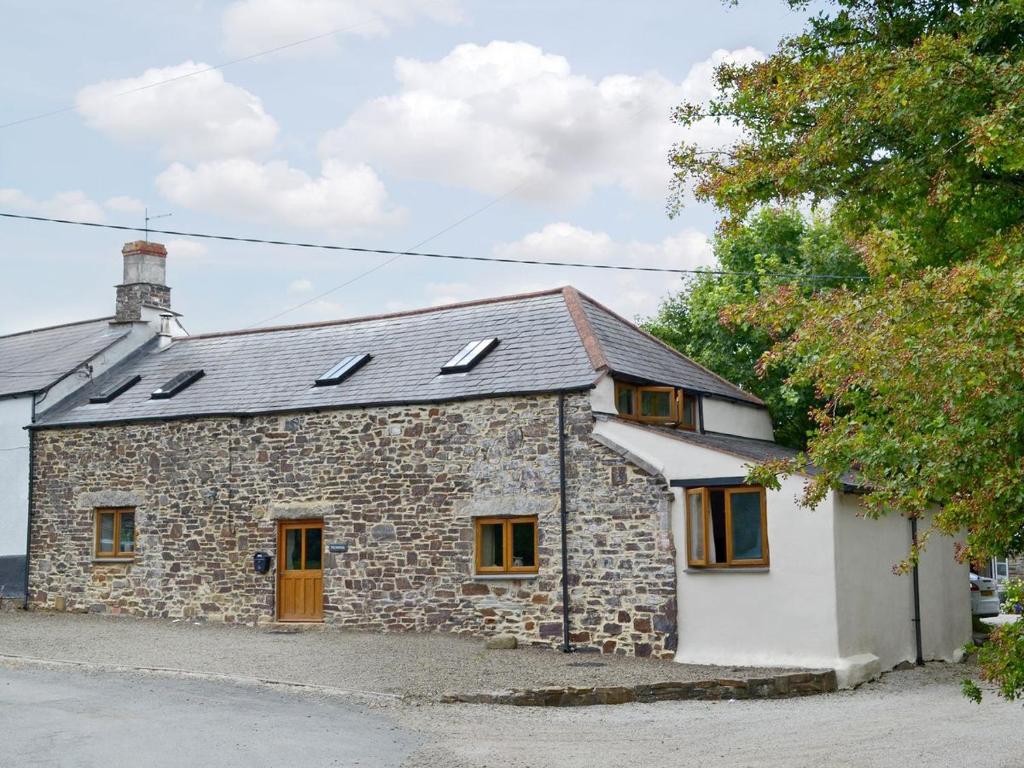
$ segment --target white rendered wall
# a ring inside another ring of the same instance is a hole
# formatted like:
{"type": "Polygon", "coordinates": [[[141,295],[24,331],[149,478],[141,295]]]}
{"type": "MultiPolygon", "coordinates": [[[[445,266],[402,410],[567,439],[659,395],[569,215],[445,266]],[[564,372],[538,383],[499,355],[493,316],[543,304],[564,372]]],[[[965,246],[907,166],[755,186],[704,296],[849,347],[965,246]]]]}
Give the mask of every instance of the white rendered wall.
{"type": "Polygon", "coordinates": [[[677,545],[679,642],[676,660],[684,663],[831,668],[838,663],[837,605],[834,579],[833,518],[829,498],[813,511],[798,506],[795,501],[805,480],[798,477],[785,480],[780,491],[766,491],[767,524],[770,566],[763,572],[739,569],[688,569],[686,561],[685,511],[681,502],[675,507],[672,522],[677,545]]]}
{"type": "MultiPolygon", "coordinates": [[[[803,477],[786,480],[779,492],[768,491],[766,498],[770,568],[757,570],[687,569],[685,512],[681,489],[675,489],[670,522],[676,551],[679,644],[675,660],[682,662],[734,665],[833,667],[838,660],[837,614],[835,593],[832,506],[829,498],[814,512],[797,506],[795,499],[803,486],[803,477]]],[[[598,421],[594,433],[611,440],[655,468],[667,479],[746,476],[749,466],[743,459],[692,445],[618,421],[598,421]]]]}
{"type": "Polygon", "coordinates": [[[770,441],[774,439],[773,428],[770,415],[764,407],[741,404],[704,395],[702,405],[705,431],[718,432],[770,441]]]}
{"type": "Polygon", "coordinates": [[[597,383],[591,391],[591,407],[594,412],[614,415],[618,414],[615,399],[615,383],[611,376],[605,374],[597,383]]]}
{"type": "MultiPolygon", "coordinates": [[[[960,658],[961,649],[973,636],[971,618],[968,563],[958,564],[954,556],[956,539],[941,535],[936,531],[928,539],[920,562],[919,573],[922,625],[922,645],[925,659],[955,660],[960,658]]],[[[930,526],[929,520],[922,520],[918,531],[923,531],[930,526]]]]}
{"type": "Polygon", "coordinates": [[[0,556],[25,555],[28,498],[29,452],[28,448],[29,438],[28,433],[24,428],[31,420],[31,394],[22,397],[0,399],[0,556]]]}
{"type": "MultiPolygon", "coordinates": [[[[891,514],[874,520],[857,517],[860,508],[856,495],[836,494],[836,572],[839,613],[840,652],[844,657],[869,653],[878,657],[883,671],[903,661],[913,661],[916,657],[912,576],[893,574],[893,567],[908,555],[911,541],[910,522],[901,515],[891,514]]],[[[929,538],[919,563],[923,655],[926,660],[954,660],[959,649],[971,638],[968,568],[954,559],[954,539],[934,532],[929,538]]],[[[919,520],[919,533],[930,527],[930,516],[919,520]]]]}

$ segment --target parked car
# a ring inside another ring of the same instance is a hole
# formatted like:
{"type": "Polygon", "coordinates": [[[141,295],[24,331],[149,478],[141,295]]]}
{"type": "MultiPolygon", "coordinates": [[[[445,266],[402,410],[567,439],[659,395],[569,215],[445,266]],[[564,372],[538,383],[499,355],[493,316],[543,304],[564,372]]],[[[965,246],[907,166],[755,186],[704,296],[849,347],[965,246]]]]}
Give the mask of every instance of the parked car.
{"type": "Polygon", "coordinates": [[[982,576],[972,572],[970,576],[970,596],[972,615],[980,617],[990,617],[1000,615],[1000,601],[997,591],[997,585],[994,579],[982,576]]]}

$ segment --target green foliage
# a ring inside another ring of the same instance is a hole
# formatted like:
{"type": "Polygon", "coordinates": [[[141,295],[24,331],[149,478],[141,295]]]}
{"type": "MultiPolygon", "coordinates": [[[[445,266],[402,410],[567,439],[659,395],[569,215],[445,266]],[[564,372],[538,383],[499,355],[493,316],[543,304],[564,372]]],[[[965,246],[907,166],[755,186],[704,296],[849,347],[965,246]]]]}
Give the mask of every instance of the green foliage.
{"type": "MultiPolygon", "coordinates": [[[[982,680],[995,684],[1001,695],[1009,701],[1024,697],[1024,620],[1015,623],[1002,625],[993,629],[987,640],[977,651],[978,661],[982,680]]],[[[964,693],[970,698],[980,703],[982,696],[979,687],[971,681],[965,680],[963,684],[964,693]]]]}
{"type": "MultiPolygon", "coordinates": [[[[871,515],[893,510],[912,516],[941,505],[935,527],[949,534],[969,531],[958,556],[978,559],[1024,551],[1024,229],[1024,3],[1020,0],[836,0],[763,62],[719,69],[720,97],[706,110],[683,104],[675,119],[689,125],[706,114],[741,125],[744,139],[721,152],[682,144],[672,156],[677,181],[672,204],[677,211],[688,190],[723,209],[722,232],[736,232],[761,206],[829,202],[832,224],[856,249],[871,280],[862,290],[839,285],[810,293],[788,284],[761,293],[755,305],[725,311],[728,320],[749,324],[775,342],[759,361],[767,375],[777,372],[796,392],[808,387],[821,402],[812,409],[814,429],[806,454],[823,472],[810,481],[803,502],[814,504],[852,468],[872,490],[864,498],[871,515]]],[[[979,655],[983,675],[1010,699],[1024,693],[1024,626],[995,630],[979,655]]],[[[806,8],[805,0],[789,0],[791,7],[806,8]]]]}
{"type": "Polygon", "coordinates": [[[1001,607],[1002,613],[1013,614],[1024,614],[1024,580],[1018,578],[1009,580],[1006,585],[1005,599],[1001,607]]]}
{"type": "Polygon", "coordinates": [[[773,344],[769,333],[742,318],[728,325],[721,320],[725,310],[752,307],[763,293],[789,283],[808,296],[823,285],[849,284],[853,288],[858,281],[799,279],[803,276],[824,274],[863,275],[858,256],[823,216],[807,220],[793,207],[781,209],[765,208],[740,227],[719,234],[714,243],[716,270],[743,274],[701,274],[690,280],[683,290],[663,301],[657,314],[643,323],[646,329],[699,363],[764,400],[773,417],[778,442],[803,449],[812,423],[808,412],[815,401],[811,386],[794,386],[787,381],[790,372],[782,365],[759,376],[758,361],[773,344]]]}

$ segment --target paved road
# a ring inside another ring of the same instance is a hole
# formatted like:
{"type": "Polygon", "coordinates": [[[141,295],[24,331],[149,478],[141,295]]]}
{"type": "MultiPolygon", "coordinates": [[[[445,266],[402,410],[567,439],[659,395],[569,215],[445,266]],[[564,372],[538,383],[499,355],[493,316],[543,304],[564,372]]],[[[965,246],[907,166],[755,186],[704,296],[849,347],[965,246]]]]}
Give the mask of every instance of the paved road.
{"type": "Polygon", "coordinates": [[[520,768],[595,768],[599,766],[749,768],[887,768],[984,766],[988,768],[1020,768],[1024,763],[1024,707],[988,696],[980,708],[964,699],[958,689],[964,667],[938,664],[919,670],[894,673],[852,692],[780,701],[689,702],[562,709],[384,703],[365,706],[346,699],[225,682],[40,667],[0,668],[0,766],[148,767],[235,766],[402,766],[406,768],[476,768],[499,765],[520,768]]]}
{"type": "Polygon", "coordinates": [[[162,678],[129,674],[109,675],[71,670],[0,667],[0,766],[34,766],[86,768],[132,766],[187,768],[208,765],[223,768],[266,766],[399,766],[422,740],[412,732],[398,728],[388,716],[337,700],[226,683],[162,678]]]}

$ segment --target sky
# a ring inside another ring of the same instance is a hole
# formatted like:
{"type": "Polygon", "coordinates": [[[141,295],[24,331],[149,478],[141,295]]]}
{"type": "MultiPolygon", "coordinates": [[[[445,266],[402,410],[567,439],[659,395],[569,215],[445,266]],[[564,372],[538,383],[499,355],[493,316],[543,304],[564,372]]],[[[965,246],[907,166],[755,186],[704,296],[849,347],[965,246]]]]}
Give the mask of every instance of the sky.
{"type": "MultiPolygon", "coordinates": [[[[0,211],[142,227],[147,207],[155,228],[399,250],[418,249],[463,255],[689,268],[710,264],[716,211],[692,201],[674,220],[666,216],[670,147],[681,139],[719,147],[737,138],[735,127],[708,123],[685,131],[670,120],[672,106],[713,96],[712,69],[723,61],[750,62],[773,51],[781,37],[799,30],[804,20],[779,0],[657,2],[444,0],[248,0],[148,3],[108,0],[81,2],[10,0],[0,32],[0,125],[52,114],[0,128],[0,211]]],[[[359,316],[572,284],[629,318],[645,317],[682,284],[674,275],[401,258],[152,235],[167,246],[172,305],[191,333],[359,316]]],[[[121,273],[120,246],[142,234],[0,219],[0,334],[110,314],[121,273]]]]}

